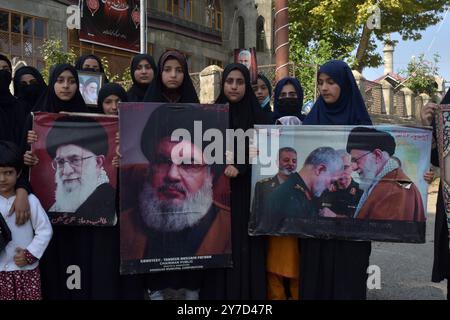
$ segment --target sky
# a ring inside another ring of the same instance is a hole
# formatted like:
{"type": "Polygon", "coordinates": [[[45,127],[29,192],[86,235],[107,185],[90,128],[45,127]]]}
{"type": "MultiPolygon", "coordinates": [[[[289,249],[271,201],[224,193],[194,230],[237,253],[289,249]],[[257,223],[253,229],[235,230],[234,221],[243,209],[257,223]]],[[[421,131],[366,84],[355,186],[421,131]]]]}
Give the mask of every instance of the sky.
{"type": "MultiPolygon", "coordinates": [[[[431,26],[422,32],[422,39],[417,41],[403,41],[398,33],[390,35],[392,40],[398,40],[394,53],[394,72],[398,73],[401,69],[405,69],[412,56],[418,56],[424,52],[426,60],[432,60],[435,53],[439,54],[440,58],[438,66],[440,75],[447,81],[450,81],[450,12],[448,12],[444,19],[435,26],[431,26]]],[[[383,75],[384,71],[383,65],[377,68],[367,68],[363,70],[364,77],[369,80],[373,80],[383,75]]],[[[377,41],[377,50],[383,57],[383,43],[377,41]]],[[[446,87],[448,88],[450,83],[446,83],[446,87]]]]}

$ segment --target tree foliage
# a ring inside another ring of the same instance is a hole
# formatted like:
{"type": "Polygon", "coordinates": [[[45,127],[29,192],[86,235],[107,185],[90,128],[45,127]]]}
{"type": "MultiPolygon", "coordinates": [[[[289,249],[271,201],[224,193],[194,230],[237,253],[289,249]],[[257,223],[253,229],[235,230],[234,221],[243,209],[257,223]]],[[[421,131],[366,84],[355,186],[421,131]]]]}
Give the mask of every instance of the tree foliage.
{"type": "Polygon", "coordinates": [[[51,67],[55,65],[55,64],[68,63],[73,65],[77,56],[71,48],[68,52],[63,47],[61,39],[48,39],[44,41],[44,42],[40,49],[41,49],[41,53],[45,64],[43,69],[42,74],[45,80],[48,81],[49,76],[51,67]]]}
{"type": "Polygon", "coordinates": [[[434,55],[433,61],[429,61],[425,59],[424,54],[422,54],[417,57],[413,57],[411,61],[408,64],[406,69],[401,71],[400,74],[407,78],[405,82],[404,80],[404,85],[410,89],[416,94],[426,93],[431,96],[435,94],[437,90],[437,84],[434,76],[438,76],[438,69],[437,65],[439,61],[439,55],[434,55]]]}
{"type": "MultiPolygon", "coordinates": [[[[41,53],[43,57],[45,65],[42,71],[42,75],[47,82],[51,67],[56,64],[67,63],[74,65],[75,61],[77,57],[72,49],[67,50],[63,47],[61,39],[49,39],[44,41],[43,45],[41,47],[41,53]]],[[[112,74],[110,70],[110,63],[106,57],[100,57],[104,70],[105,75],[110,82],[117,82],[121,84],[126,90],[130,87],[132,83],[130,71],[130,68],[125,69],[122,75],[116,74],[112,74]]]]}
{"type": "Polygon", "coordinates": [[[289,0],[289,14],[291,23],[295,23],[296,27],[289,31],[297,33],[296,40],[306,47],[312,41],[324,40],[331,44],[333,55],[347,58],[351,57],[353,52],[361,50],[362,55],[353,59],[353,67],[361,71],[365,67],[378,67],[382,61],[381,56],[375,52],[376,46],[375,40],[386,40],[386,36],[392,33],[399,33],[403,40],[421,40],[421,32],[429,26],[437,24],[442,18],[442,14],[450,5],[450,0],[376,0],[289,0]],[[373,13],[371,9],[376,4],[381,12],[381,29],[367,29],[366,22],[373,13]]]}

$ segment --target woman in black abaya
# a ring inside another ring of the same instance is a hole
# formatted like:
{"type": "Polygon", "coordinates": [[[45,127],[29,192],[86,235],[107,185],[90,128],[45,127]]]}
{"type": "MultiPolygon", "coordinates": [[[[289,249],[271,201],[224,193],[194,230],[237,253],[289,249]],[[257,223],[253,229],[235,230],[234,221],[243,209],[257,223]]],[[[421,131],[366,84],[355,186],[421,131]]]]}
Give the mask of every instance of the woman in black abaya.
{"type": "MultiPolygon", "coordinates": [[[[143,299],[143,292],[127,286],[120,274],[119,244],[118,229],[114,227],[94,227],[53,225],[53,237],[41,261],[42,294],[44,299],[55,300],[89,300],[130,298],[143,299]],[[81,288],[69,289],[67,283],[71,281],[69,278],[76,270],[71,271],[70,266],[79,267],[81,288]]],[[[79,84],[77,72],[73,67],[67,64],[55,66],[50,77],[49,87],[36,106],[34,111],[42,111],[56,113],[63,112],[76,112],[87,113],[88,110],[79,91],[79,84]],[[69,85],[65,89],[66,93],[70,90],[70,97],[62,96],[59,92],[58,86],[67,81],[69,85]]],[[[29,152],[27,164],[31,165],[35,164],[36,157],[29,152]]],[[[28,141],[33,140],[28,134],[28,141]]],[[[35,136],[34,140],[40,138],[35,136]]]]}
{"type": "MultiPolygon", "coordinates": [[[[251,169],[247,155],[245,164],[229,165],[225,170],[225,174],[230,178],[231,190],[232,251],[233,267],[228,269],[207,270],[205,280],[204,289],[201,293],[201,299],[254,300],[262,300],[266,298],[265,237],[249,237],[248,228],[250,205],[251,183],[251,169]]],[[[252,88],[248,69],[242,64],[233,63],[226,67],[222,76],[222,90],[215,103],[229,103],[229,129],[252,129],[255,124],[267,124],[271,122],[271,114],[263,112],[252,88]]],[[[245,148],[248,152],[248,142],[245,148]]]]}
{"type": "MultiPolygon", "coordinates": [[[[432,282],[440,282],[447,279],[447,300],[450,300],[450,243],[449,222],[446,213],[442,190],[442,182],[439,187],[438,196],[436,206],[435,235],[434,233],[434,257],[432,275],[432,282]]],[[[436,129],[435,122],[432,120],[437,106],[433,104],[427,104],[421,111],[422,124],[430,126],[433,125],[434,131],[434,137],[436,140],[436,129]]],[[[432,149],[431,157],[431,161],[434,166],[439,166],[439,153],[437,147],[432,149]]],[[[448,90],[444,98],[442,99],[441,104],[450,104],[450,90],[448,90]]]]}
{"type": "MultiPolygon", "coordinates": [[[[353,241],[310,239],[300,239],[300,287],[299,298],[307,300],[349,300],[366,299],[367,268],[371,251],[371,242],[365,241],[353,241]]],[[[350,68],[344,61],[332,60],[321,66],[318,73],[318,86],[321,94],[310,112],[303,122],[304,125],[373,125],[350,68]]]]}
{"type": "Polygon", "coordinates": [[[13,85],[14,83],[14,95],[21,101],[26,105],[26,113],[28,114],[34,106],[42,94],[46,91],[47,87],[42,76],[39,71],[35,68],[30,66],[24,66],[15,71],[13,85]]]}
{"type": "MultiPolygon", "coordinates": [[[[26,109],[25,104],[21,102],[11,94],[9,88],[12,78],[12,74],[11,73],[12,67],[11,63],[7,57],[0,54],[0,140],[12,142],[19,146],[20,146],[23,129],[25,123],[26,109]]],[[[16,198],[11,209],[11,214],[14,210],[16,214],[16,221],[17,225],[22,225],[29,219],[30,209],[28,199],[28,195],[31,191],[31,188],[26,177],[22,174],[19,178],[16,184],[16,198]]]]}

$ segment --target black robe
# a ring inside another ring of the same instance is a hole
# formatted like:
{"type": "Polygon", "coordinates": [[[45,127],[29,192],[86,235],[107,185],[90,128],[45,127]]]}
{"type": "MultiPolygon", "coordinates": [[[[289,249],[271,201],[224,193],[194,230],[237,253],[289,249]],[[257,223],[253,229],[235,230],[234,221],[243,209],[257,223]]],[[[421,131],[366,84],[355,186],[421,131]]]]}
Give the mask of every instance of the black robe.
{"type": "MultiPolygon", "coordinates": [[[[450,260],[449,237],[447,219],[442,191],[442,182],[439,187],[438,196],[436,206],[434,245],[434,258],[432,274],[432,282],[440,282],[447,278],[447,299],[450,300],[450,260]]],[[[437,148],[433,148],[431,156],[431,161],[434,166],[439,166],[439,154],[437,148]]],[[[440,104],[450,104],[450,90],[449,90],[440,104]]],[[[436,128],[435,123],[433,123],[434,131],[434,138],[436,138],[436,128]]]]}
{"type": "MultiPolygon", "coordinates": [[[[200,293],[201,299],[238,300],[261,300],[266,299],[266,242],[265,237],[254,237],[248,235],[248,227],[250,211],[251,179],[251,167],[247,159],[246,164],[235,164],[239,172],[238,177],[230,179],[231,193],[231,217],[232,239],[232,253],[233,267],[226,269],[206,270],[204,286],[200,293]]],[[[250,83],[250,76],[247,68],[241,64],[230,64],[225,68],[222,78],[222,91],[215,103],[229,103],[223,91],[224,83],[229,73],[234,70],[239,70],[245,77],[245,94],[241,101],[234,103],[230,103],[230,128],[247,130],[257,124],[266,124],[271,123],[271,117],[262,112],[259,104],[255,96],[250,83]]]]}
{"type": "MultiPolygon", "coordinates": [[[[12,95],[9,90],[9,84],[11,81],[10,75],[7,75],[2,69],[2,77],[5,75],[6,79],[1,80],[3,88],[0,88],[0,140],[9,141],[14,143],[20,147],[21,143],[21,136],[25,126],[26,108],[25,104],[12,95]]],[[[31,193],[31,187],[28,181],[26,174],[21,174],[18,179],[16,184],[16,188],[24,188],[29,193],[31,193]]]]}

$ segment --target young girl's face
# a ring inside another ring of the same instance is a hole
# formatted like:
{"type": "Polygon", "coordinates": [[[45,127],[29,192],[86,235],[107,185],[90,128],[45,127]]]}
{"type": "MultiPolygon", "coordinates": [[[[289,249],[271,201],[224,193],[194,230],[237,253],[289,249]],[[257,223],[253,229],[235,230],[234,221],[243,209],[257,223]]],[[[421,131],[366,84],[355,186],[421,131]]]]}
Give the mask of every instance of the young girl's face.
{"type": "Polygon", "coordinates": [[[105,98],[102,105],[104,113],[108,115],[117,115],[118,113],[118,105],[121,101],[119,97],[115,95],[109,95],[109,96],[105,98]]]}
{"type": "Polygon", "coordinates": [[[134,77],[139,84],[150,84],[152,81],[154,77],[154,71],[152,68],[151,64],[145,59],[144,59],[139,62],[139,63],[134,73],[134,77]]]}
{"type": "Polygon", "coordinates": [[[224,86],[224,94],[229,101],[229,102],[234,103],[241,101],[245,94],[245,79],[242,73],[238,70],[232,70],[228,75],[225,81],[224,86]]]}
{"type": "Polygon", "coordinates": [[[253,86],[253,89],[255,94],[257,98],[260,103],[264,101],[269,95],[269,90],[267,86],[263,80],[258,78],[257,83],[257,84],[253,86]]]}
{"type": "Polygon", "coordinates": [[[336,102],[339,98],[340,97],[341,89],[339,85],[328,75],[324,73],[321,73],[318,78],[318,88],[322,97],[327,104],[332,104],[336,102]]]}
{"type": "Polygon", "coordinates": [[[169,89],[176,89],[180,87],[182,85],[184,78],[183,68],[177,59],[168,59],[164,64],[162,74],[162,82],[165,87],[169,89]]]}
{"type": "Polygon", "coordinates": [[[74,76],[69,70],[66,70],[60,74],[57,79],[54,86],[55,93],[58,98],[63,101],[68,101],[72,99],[74,97],[77,90],[78,89],[75,77],[74,76]]]}
{"type": "Polygon", "coordinates": [[[13,167],[0,167],[0,195],[7,197],[11,196],[15,194],[15,187],[17,179],[17,173],[15,168],[13,167]]]}

